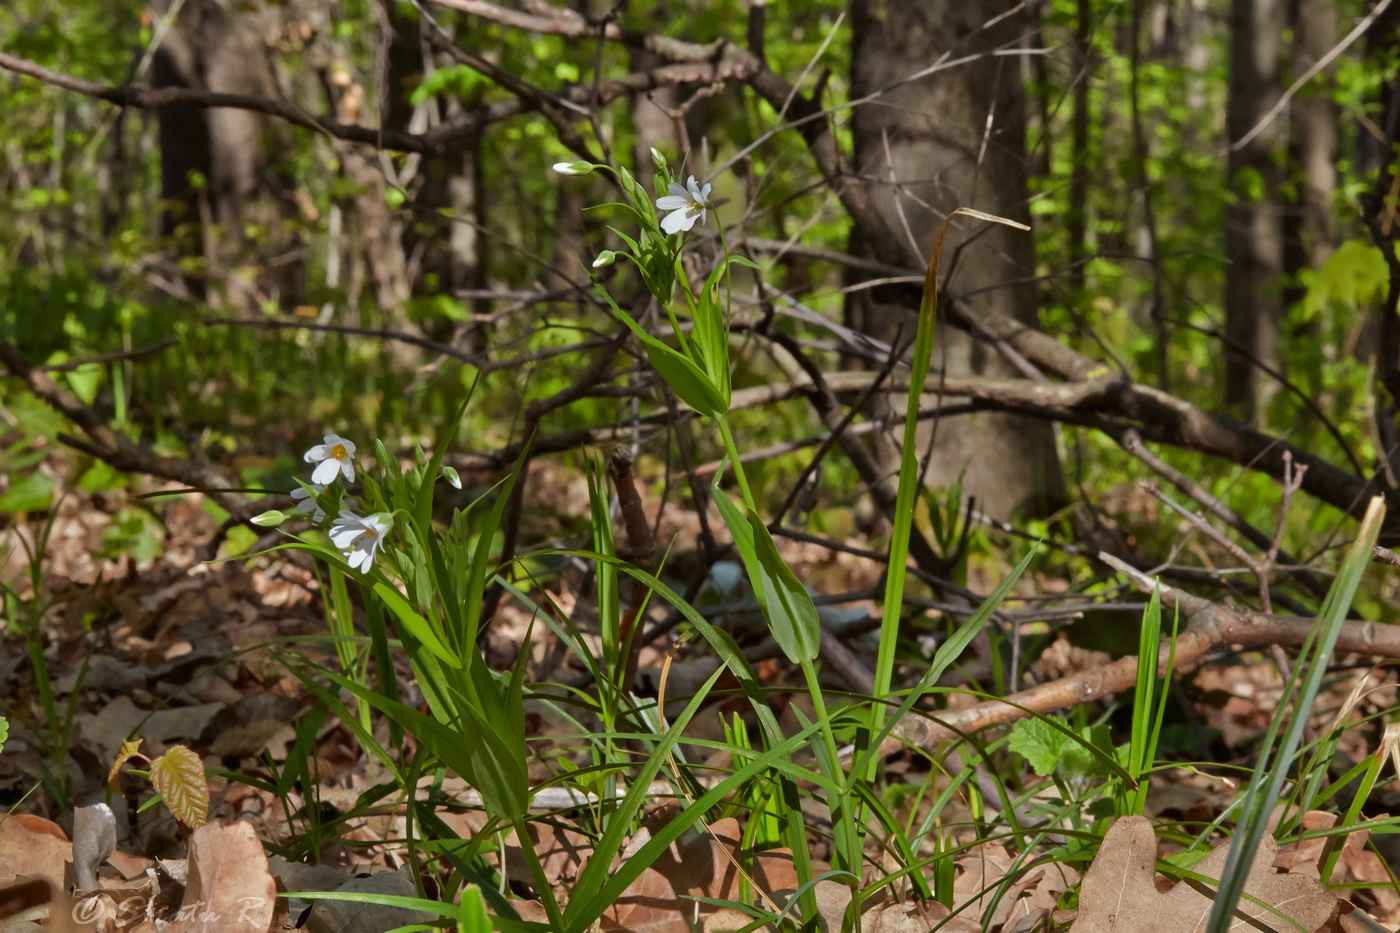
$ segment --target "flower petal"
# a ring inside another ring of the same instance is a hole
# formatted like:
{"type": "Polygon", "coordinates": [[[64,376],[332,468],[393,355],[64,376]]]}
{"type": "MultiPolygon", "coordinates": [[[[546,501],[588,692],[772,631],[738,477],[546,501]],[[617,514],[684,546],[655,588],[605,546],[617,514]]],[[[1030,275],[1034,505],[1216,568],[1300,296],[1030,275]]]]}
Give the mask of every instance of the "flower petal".
{"type": "Polygon", "coordinates": [[[316,445],[306,451],[304,458],[304,462],[317,462],[325,459],[327,455],[328,449],[325,445],[316,445]]]}
{"type": "Polygon", "coordinates": [[[348,459],[338,462],[341,473],[347,483],[353,483],[355,474],[353,463],[348,459]]]}
{"type": "Polygon", "coordinates": [[[341,550],[347,550],[353,547],[365,533],[363,529],[333,526],[329,534],[331,540],[335,547],[341,550]]]}
{"type": "Polygon", "coordinates": [[[332,458],[325,458],[318,464],[312,474],[312,482],[325,485],[332,482],[340,471],[341,465],[340,461],[332,458]]]}
{"type": "Polygon", "coordinates": [[[688,196],[672,196],[668,195],[660,198],[656,201],[657,208],[664,211],[680,210],[685,208],[691,203],[688,196]]]}
{"type": "Polygon", "coordinates": [[[686,210],[675,210],[664,217],[661,222],[661,228],[668,234],[673,234],[684,231],[688,231],[694,224],[694,219],[686,210]]]}
{"type": "Polygon", "coordinates": [[[676,196],[688,202],[690,193],[687,188],[676,182],[672,182],[668,184],[668,189],[672,195],[676,196]]]}

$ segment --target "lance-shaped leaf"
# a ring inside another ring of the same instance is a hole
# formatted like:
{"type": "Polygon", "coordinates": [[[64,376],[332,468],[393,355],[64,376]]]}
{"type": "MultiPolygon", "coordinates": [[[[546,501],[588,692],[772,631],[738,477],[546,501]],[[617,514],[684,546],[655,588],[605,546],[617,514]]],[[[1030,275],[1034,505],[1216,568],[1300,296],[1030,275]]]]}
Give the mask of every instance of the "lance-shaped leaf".
{"type": "Polygon", "coordinates": [[[791,662],[797,664],[813,660],[820,650],[820,621],[812,598],[780,556],[767,528],[753,512],[743,514],[717,486],[712,488],[713,498],[734,540],[749,576],[757,600],[774,639],[791,662]]]}
{"type": "Polygon", "coordinates": [[[600,293],[605,297],[618,317],[640,340],[654,369],[658,372],[681,401],[701,415],[715,417],[728,411],[730,400],[728,392],[718,388],[695,362],[650,334],[628,314],[619,308],[605,290],[600,293]]]}

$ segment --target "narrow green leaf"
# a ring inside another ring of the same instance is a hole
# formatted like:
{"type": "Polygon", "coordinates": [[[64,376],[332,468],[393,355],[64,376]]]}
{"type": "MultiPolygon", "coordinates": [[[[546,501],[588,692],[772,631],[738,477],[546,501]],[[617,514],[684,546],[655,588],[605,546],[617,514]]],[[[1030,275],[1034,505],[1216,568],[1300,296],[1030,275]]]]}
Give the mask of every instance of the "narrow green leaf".
{"type": "Polygon", "coordinates": [[[747,517],[752,532],[759,573],[755,590],[774,637],[790,661],[795,664],[815,659],[820,651],[821,634],[819,617],[811,596],[782,559],[767,528],[753,511],[747,517]]]}
{"type": "Polygon", "coordinates": [[[507,818],[522,818],[528,810],[530,792],[526,762],[522,750],[499,732],[500,722],[485,715],[481,709],[468,703],[461,704],[460,712],[464,721],[454,728],[401,703],[392,700],[350,679],[323,669],[323,673],[340,687],[363,699],[397,722],[445,765],[463,778],[480,793],[489,813],[507,818]]]}
{"type": "Polygon", "coordinates": [[[765,525],[751,512],[744,514],[717,485],[712,485],[712,496],[732,536],[750,579],[755,597],[775,640],[791,663],[798,664],[814,659],[820,651],[820,621],[812,598],[782,559],[765,525]]]}
{"type": "Polygon", "coordinates": [[[382,581],[375,581],[371,589],[389,609],[410,634],[435,655],[449,664],[459,664],[460,660],[454,652],[443,643],[427,620],[413,608],[397,589],[382,581]]]}
{"type": "Polygon", "coordinates": [[[692,360],[650,334],[627,313],[618,307],[605,289],[600,291],[616,315],[641,342],[651,364],[681,401],[701,415],[715,417],[728,411],[730,402],[729,394],[717,388],[703,370],[692,360]]]}

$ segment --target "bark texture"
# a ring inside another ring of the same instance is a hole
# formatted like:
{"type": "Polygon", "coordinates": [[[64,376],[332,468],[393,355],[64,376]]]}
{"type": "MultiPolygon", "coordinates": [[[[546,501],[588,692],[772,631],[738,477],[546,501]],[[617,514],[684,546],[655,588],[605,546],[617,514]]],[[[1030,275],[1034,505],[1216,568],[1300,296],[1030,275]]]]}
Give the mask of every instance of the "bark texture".
{"type": "MultiPolygon", "coordinates": [[[[943,217],[961,205],[1027,222],[1025,94],[1016,58],[987,56],[902,86],[856,109],[853,116],[855,172],[890,234],[866,241],[902,243],[901,254],[877,257],[892,264],[924,266],[943,217]]],[[[1014,14],[985,29],[987,22],[1011,9],[1011,4],[984,0],[852,0],[852,97],[874,93],[934,63],[946,53],[956,57],[1014,47],[1025,24],[1014,14]]],[[[987,413],[939,420],[933,427],[935,445],[928,477],[931,485],[949,487],[965,469],[964,494],[974,496],[987,511],[999,516],[1049,509],[1062,498],[1062,481],[1050,426],[1009,415],[987,413]]],[[[1034,274],[1034,240],[1029,234],[997,225],[959,222],[946,238],[943,295],[965,303],[965,312],[975,319],[992,310],[1033,325],[1037,317],[1037,289],[1025,280],[1034,274]]],[[[940,326],[933,361],[950,375],[1008,375],[1012,370],[995,349],[952,327],[940,326]]],[[[913,338],[911,309],[879,304],[869,292],[857,291],[850,308],[852,326],[889,341],[903,325],[905,339],[913,338]]]]}
{"type": "MultiPolygon", "coordinates": [[[[281,220],[295,216],[290,184],[279,163],[286,127],[266,115],[242,109],[176,105],[159,110],[164,235],[173,237],[182,255],[203,256],[209,276],[190,276],[187,281],[193,293],[215,304],[258,306],[270,300],[282,305],[297,304],[303,290],[301,262],[279,263],[272,272],[262,258],[288,248],[281,220]],[[267,232],[254,249],[246,233],[254,223],[267,232]],[[205,281],[228,282],[226,294],[210,293],[205,281]],[[230,275],[238,265],[255,267],[256,275],[230,275]]],[[[185,0],[152,61],[152,86],[184,88],[276,98],[281,95],[270,63],[268,37],[275,34],[276,14],[261,3],[233,8],[216,0],[185,0]]],[[[165,16],[175,6],[164,0],[155,4],[157,15],[165,16]]]]}
{"type": "Polygon", "coordinates": [[[1224,237],[1226,260],[1225,308],[1227,343],[1225,358],[1225,405],[1240,417],[1254,421],[1277,387],[1262,371],[1259,364],[1277,368],[1279,360],[1279,329],[1283,314],[1282,275],[1284,263],[1284,207],[1280,195],[1282,173],[1277,156],[1282,140],[1282,121],[1274,121],[1242,147],[1233,146],[1254,129],[1280,95],[1280,59],[1285,11],[1281,0],[1232,0],[1230,27],[1230,63],[1226,128],[1231,148],[1227,166],[1234,202],[1226,208],[1224,237]]]}

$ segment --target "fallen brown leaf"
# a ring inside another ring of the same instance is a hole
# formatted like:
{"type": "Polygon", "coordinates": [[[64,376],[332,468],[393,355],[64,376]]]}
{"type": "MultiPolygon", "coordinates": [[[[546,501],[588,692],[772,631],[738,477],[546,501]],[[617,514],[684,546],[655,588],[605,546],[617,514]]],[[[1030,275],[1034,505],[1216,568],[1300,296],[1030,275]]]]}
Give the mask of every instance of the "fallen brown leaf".
{"type": "Polygon", "coordinates": [[[12,814],[0,820],[0,886],[12,884],[19,877],[47,880],[57,892],[65,889],[65,864],[72,860],[72,844],[60,827],[48,820],[29,814],[12,814]]]}
{"type": "MultiPolygon", "coordinates": [[[[1155,882],[1156,839],[1150,822],[1142,816],[1128,816],[1117,821],[1110,829],[1081,886],[1079,911],[1070,933],[1111,930],[1115,933],[1196,933],[1205,929],[1214,900],[1212,891],[1183,880],[1165,892],[1158,892],[1155,882]]],[[[1316,931],[1328,922],[1338,908],[1338,899],[1315,880],[1296,874],[1279,874],[1272,869],[1278,844],[1266,833],[1249,873],[1244,891],[1287,916],[1306,931],[1316,931]]],[[[1230,930],[1253,933],[1259,930],[1296,931],[1288,921],[1255,902],[1242,897],[1230,930]]],[[[1230,846],[1219,846],[1194,868],[1195,873],[1215,880],[1221,877],[1230,846]]]]}
{"type": "Polygon", "coordinates": [[[187,884],[183,901],[166,933],[210,933],[214,931],[237,929],[246,933],[260,933],[270,928],[274,910],[275,886],[261,842],[250,823],[241,821],[227,826],[209,822],[193,832],[189,847],[187,884]]]}
{"type": "MultiPolygon", "coordinates": [[[[739,875],[729,855],[737,852],[741,836],[738,822],[730,817],[710,825],[709,832],[687,833],[639,876],[600,918],[601,929],[610,933],[690,933],[694,928],[715,929],[713,918],[721,909],[692,900],[695,896],[737,900],[739,875]]],[[[798,886],[789,851],[766,851],[754,859],[753,878],[758,887],[781,905],[798,886]]],[[[636,849],[636,839],[628,849],[636,849]]]]}

